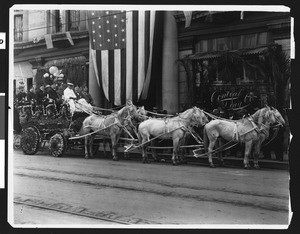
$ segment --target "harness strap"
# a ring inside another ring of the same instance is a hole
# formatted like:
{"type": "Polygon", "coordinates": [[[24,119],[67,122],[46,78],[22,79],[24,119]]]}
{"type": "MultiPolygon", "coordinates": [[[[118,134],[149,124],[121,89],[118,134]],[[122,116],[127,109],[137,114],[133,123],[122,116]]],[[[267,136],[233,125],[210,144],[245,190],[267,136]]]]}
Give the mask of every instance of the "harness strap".
{"type": "Polygon", "coordinates": [[[224,151],[229,149],[233,147],[239,143],[237,142],[233,143],[233,141],[230,141],[218,148],[213,150],[214,151],[204,153],[202,154],[198,154],[198,151],[202,151],[202,149],[199,149],[193,150],[194,155],[193,156],[197,158],[200,157],[206,156],[210,154],[209,153],[215,154],[221,151],[221,150],[224,151]],[[229,145],[228,147],[226,146],[229,145]],[[226,147],[225,149],[223,148],[226,147]]]}

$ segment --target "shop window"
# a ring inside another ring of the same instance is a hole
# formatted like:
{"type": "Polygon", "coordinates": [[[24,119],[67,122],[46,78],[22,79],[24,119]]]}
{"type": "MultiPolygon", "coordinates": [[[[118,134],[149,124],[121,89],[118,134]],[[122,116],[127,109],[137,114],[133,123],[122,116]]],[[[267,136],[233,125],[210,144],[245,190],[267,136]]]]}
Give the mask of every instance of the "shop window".
{"type": "Polygon", "coordinates": [[[80,11],[78,10],[68,10],[67,13],[67,23],[68,25],[67,30],[70,31],[77,31],[79,30],[80,20],[80,11]]]}
{"type": "Polygon", "coordinates": [[[267,34],[268,36],[267,32],[262,32],[264,33],[259,33],[258,35],[257,44],[258,46],[265,45],[268,43],[267,38],[267,34]]]}
{"type": "Polygon", "coordinates": [[[202,40],[198,41],[195,45],[195,49],[196,53],[201,52],[207,52],[208,50],[208,40],[202,40]]]}
{"type": "Polygon", "coordinates": [[[229,38],[217,38],[216,41],[216,47],[218,51],[220,51],[229,50],[231,47],[229,38]]]}
{"type": "Polygon", "coordinates": [[[252,60],[248,60],[244,63],[245,77],[245,81],[266,81],[266,76],[264,68],[262,64],[256,59],[250,59],[252,60]]]}
{"type": "Polygon", "coordinates": [[[23,40],[23,15],[15,15],[14,18],[14,41],[17,42],[22,42],[23,40]]]}
{"type": "Polygon", "coordinates": [[[30,89],[33,85],[33,78],[27,78],[27,90],[31,90],[30,89]]]}
{"type": "Polygon", "coordinates": [[[221,38],[216,38],[205,40],[200,40],[195,43],[195,53],[201,53],[215,51],[233,50],[237,50],[247,48],[255,48],[255,47],[264,45],[268,44],[268,33],[266,32],[262,32],[260,33],[234,36],[221,38]]]}
{"type": "Polygon", "coordinates": [[[251,34],[247,35],[244,35],[243,38],[244,38],[243,43],[243,48],[252,48],[256,47],[257,43],[257,34],[251,34]]]}

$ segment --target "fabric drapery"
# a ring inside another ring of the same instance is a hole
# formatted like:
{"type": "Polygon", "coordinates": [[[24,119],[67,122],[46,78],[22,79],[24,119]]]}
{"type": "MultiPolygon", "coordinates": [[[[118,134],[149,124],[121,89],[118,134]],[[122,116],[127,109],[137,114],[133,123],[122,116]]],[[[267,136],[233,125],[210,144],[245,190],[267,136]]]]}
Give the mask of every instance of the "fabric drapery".
{"type": "Polygon", "coordinates": [[[151,72],[153,68],[153,49],[156,43],[154,40],[155,23],[157,12],[153,11],[89,11],[89,27],[91,48],[90,53],[92,61],[90,61],[93,65],[98,85],[101,87],[106,98],[114,105],[121,105],[126,103],[126,100],[131,100],[136,103],[140,98],[146,99],[151,77],[151,72]]]}

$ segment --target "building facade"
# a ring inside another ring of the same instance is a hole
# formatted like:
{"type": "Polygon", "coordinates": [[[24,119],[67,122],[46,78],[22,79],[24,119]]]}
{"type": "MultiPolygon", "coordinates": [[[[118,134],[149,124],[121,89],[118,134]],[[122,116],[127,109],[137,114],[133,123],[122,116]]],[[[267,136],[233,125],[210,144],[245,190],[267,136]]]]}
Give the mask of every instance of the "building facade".
{"type": "Polygon", "coordinates": [[[44,73],[48,71],[51,66],[57,66],[65,76],[65,81],[68,79],[78,80],[78,82],[83,82],[88,80],[88,52],[89,46],[88,41],[89,37],[87,29],[86,11],[70,10],[14,10],[14,17],[14,87],[17,91],[19,85],[24,85],[26,91],[32,86],[37,86],[41,85],[41,78],[44,73]]]}
{"type": "Polygon", "coordinates": [[[228,110],[239,111],[248,105],[247,100],[250,94],[258,98],[258,108],[266,104],[285,108],[289,108],[289,76],[288,71],[281,71],[280,67],[289,70],[290,46],[290,13],[270,12],[243,12],[235,11],[233,12],[193,12],[191,25],[185,28],[185,16],[179,12],[176,16],[178,28],[179,58],[181,62],[179,69],[179,105],[181,110],[190,105],[197,105],[208,110],[212,110],[221,106],[228,110]],[[280,102],[283,97],[284,101],[280,102]]]}
{"type": "MultiPolygon", "coordinates": [[[[289,59],[290,47],[290,13],[268,12],[210,12],[192,12],[191,26],[185,27],[186,19],[182,11],[165,14],[165,27],[164,31],[172,40],[172,56],[178,56],[178,63],[175,67],[174,62],[168,59],[164,60],[166,67],[172,66],[172,74],[162,71],[161,77],[160,91],[155,90],[158,108],[173,112],[183,110],[194,105],[210,110],[221,104],[228,109],[238,110],[247,105],[246,99],[249,98],[249,93],[253,93],[259,100],[259,106],[266,104],[278,105],[278,97],[287,93],[281,106],[287,108],[289,103],[289,82],[278,83],[276,75],[272,73],[271,56],[277,56],[276,52],[283,52],[289,59]],[[173,16],[176,22],[174,27],[173,16]],[[171,101],[173,96],[175,100],[171,101]]],[[[51,66],[57,66],[64,75],[64,81],[70,80],[75,83],[80,85],[89,83],[89,37],[87,12],[82,10],[14,10],[14,88],[18,91],[18,86],[23,85],[27,91],[31,86],[40,86],[43,74],[48,71],[51,66]]],[[[165,57],[170,56],[170,51],[163,52],[165,57]]],[[[170,47],[170,43],[166,41],[166,45],[170,47]]]]}

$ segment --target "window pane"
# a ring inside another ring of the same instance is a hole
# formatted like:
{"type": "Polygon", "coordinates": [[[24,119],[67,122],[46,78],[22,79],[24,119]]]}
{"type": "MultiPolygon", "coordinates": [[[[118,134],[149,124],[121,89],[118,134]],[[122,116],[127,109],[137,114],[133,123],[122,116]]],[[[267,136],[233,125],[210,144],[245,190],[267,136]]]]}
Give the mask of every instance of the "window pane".
{"type": "Polygon", "coordinates": [[[69,11],[68,12],[68,30],[79,30],[80,16],[80,11],[76,10],[71,10],[69,11]]]}
{"type": "Polygon", "coordinates": [[[13,18],[15,19],[14,24],[15,24],[14,27],[14,41],[19,42],[21,42],[23,39],[23,16],[21,15],[17,15],[13,18]]]}
{"type": "Polygon", "coordinates": [[[254,48],[256,45],[257,34],[252,34],[250,35],[245,35],[244,38],[244,48],[254,48]]]}
{"type": "Polygon", "coordinates": [[[267,43],[267,32],[262,32],[264,33],[259,33],[258,36],[258,45],[266,45],[267,43]]]}

